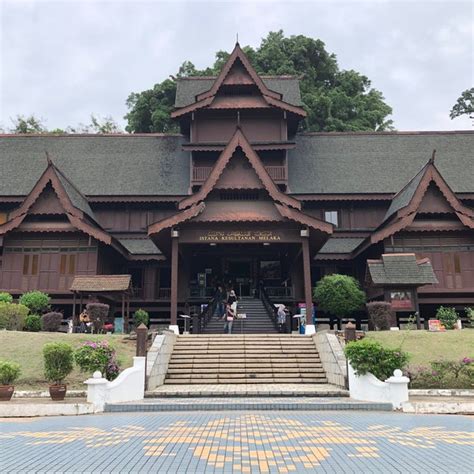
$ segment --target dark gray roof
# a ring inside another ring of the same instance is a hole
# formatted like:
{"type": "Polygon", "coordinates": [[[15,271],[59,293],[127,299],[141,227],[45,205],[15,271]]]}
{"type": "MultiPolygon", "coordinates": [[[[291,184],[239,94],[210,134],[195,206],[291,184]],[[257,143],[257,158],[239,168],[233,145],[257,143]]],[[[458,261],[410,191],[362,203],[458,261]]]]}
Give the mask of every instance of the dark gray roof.
{"type": "Polygon", "coordinates": [[[148,238],[135,238],[137,239],[129,238],[116,238],[127,250],[130,254],[135,255],[160,255],[161,252],[152,241],[148,238]]]}
{"type": "MultiPolygon", "coordinates": [[[[192,77],[188,78],[181,78],[177,80],[177,88],[175,102],[175,107],[180,108],[194,103],[197,95],[207,91],[212,87],[216,77],[192,77]]],[[[301,106],[302,104],[299,85],[299,81],[296,77],[284,76],[266,77],[261,75],[261,78],[267,87],[273,91],[282,94],[282,100],[292,105],[301,106]]]]}
{"type": "Polygon", "coordinates": [[[474,132],[429,132],[395,133],[347,133],[303,134],[296,136],[296,149],[289,150],[289,184],[291,192],[295,194],[397,193],[415,176],[431,157],[433,149],[436,149],[436,166],[454,192],[463,193],[474,192],[474,132]]]}
{"type": "Polygon", "coordinates": [[[327,254],[334,254],[349,253],[353,251],[365,238],[344,238],[332,237],[328,239],[328,240],[319,251],[318,255],[322,253],[327,254]]]}
{"type": "Polygon", "coordinates": [[[371,279],[375,285],[413,285],[436,284],[438,281],[429,260],[425,259],[417,263],[415,254],[382,254],[382,260],[368,260],[368,268],[371,279]]]}
{"type": "Polygon", "coordinates": [[[75,207],[83,212],[95,221],[96,219],[94,214],[87,200],[77,189],[70,181],[65,175],[58,170],[57,174],[59,179],[65,190],[74,207],[75,207]]]}
{"type": "Polygon", "coordinates": [[[401,191],[395,195],[391,202],[390,206],[385,215],[383,221],[387,220],[390,217],[398,211],[408,205],[413,197],[421,180],[423,176],[425,171],[425,167],[423,167],[401,191]]]}
{"type": "Polygon", "coordinates": [[[184,195],[188,193],[189,181],[189,154],[181,150],[183,137],[176,135],[151,135],[129,135],[105,136],[95,135],[83,136],[79,135],[59,136],[48,135],[38,136],[0,136],[0,168],[2,177],[9,176],[0,180],[0,196],[21,196],[29,193],[46,167],[45,149],[59,170],[86,196],[125,195],[184,195]]]}
{"type": "MultiPolygon", "coordinates": [[[[181,135],[147,135],[85,136],[76,135],[62,136],[0,136],[0,196],[24,196],[29,193],[46,167],[45,149],[56,166],[84,196],[136,195],[151,196],[187,195],[189,187],[189,153],[181,150],[184,139],[181,135]]],[[[292,194],[303,194],[397,193],[419,172],[436,148],[436,166],[453,191],[460,193],[474,193],[474,132],[428,132],[405,134],[390,133],[340,134],[304,134],[296,136],[296,148],[289,151],[289,184],[292,194]]],[[[403,204],[405,197],[400,195],[398,205],[403,204]]]]}

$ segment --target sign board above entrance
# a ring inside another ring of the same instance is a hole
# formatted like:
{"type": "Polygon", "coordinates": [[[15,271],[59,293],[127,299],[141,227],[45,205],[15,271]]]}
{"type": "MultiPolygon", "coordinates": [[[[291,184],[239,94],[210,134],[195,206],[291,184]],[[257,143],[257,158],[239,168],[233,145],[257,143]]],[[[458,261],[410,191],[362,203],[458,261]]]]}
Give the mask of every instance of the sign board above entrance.
{"type": "Polygon", "coordinates": [[[260,231],[209,231],[198,236],[198,242],[224,242],[228,241],[235,242],[241,241],[246,242],[265,242],[280,241],[281,237],[279,234],[272,231],[260,231]]]}
{"type": "Polygon", "coordinates": [[[276,243],[301,242],[301,238],[299,234],[299,229],[288,229],[274,230],[256,229],[252,230],[248,229],[237,229],[232,229],[219,230],[205,229],[184,229],[180,230],[179,243],[199,243],[203,244],[216,243],[276,243]]]}

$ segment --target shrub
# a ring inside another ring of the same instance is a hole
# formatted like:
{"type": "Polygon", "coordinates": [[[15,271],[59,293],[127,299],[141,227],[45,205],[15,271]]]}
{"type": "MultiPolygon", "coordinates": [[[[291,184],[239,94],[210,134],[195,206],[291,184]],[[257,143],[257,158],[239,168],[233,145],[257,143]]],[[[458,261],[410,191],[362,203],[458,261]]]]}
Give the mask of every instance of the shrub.
{"type": "Polygon", "coordinates": [[[459,316],[455,309],[451,307],[446,307],[440,306],[437,310],[436,314],[436,318],[443,324],[446,329],[454,329],[456,323],[459,318],[459,316]]]}
{"type": "Polygon", "coordinates": [[[89,316],[90,320],[93,324],[94,330],[97,333],[101,331],[104,324],[105,324],[109,311],[109,305],[100,303],[90,303],[86,305],[86,310],[89,316]]]}
{"type": "Polygon", "coordinates": [[[24,305],[28,307],[31,313],[36,314],[41,314],[49,309],[50,299],[49,295],[40,291],[32,291],[24,294],[19,298],[19,303],[24,305]]]}
{"type": "Polygon", "coordinates": [[[12,295],[6,292],[0,292],[0,302],[8,303],[12,303],[13,302],[13,298],[12,295]]]}
{"type": "Polygon", "coordinates": [[[400,350],[384,348],[381,344],[376,341],[369,339],[362,339],[362,340],[351,342],[345,346],[345,353],[353,368],[357,375],[363,375],[368,373],[372,373],[376,377],[382,381],[393,375],[394,369],[402,369],[406,366],[409,357],[408,354],[400,350]]]}
{"type": "Polygon", "coordinates": [[[365,294],[360,288],[359,284],[353,277],[337,274],[326,276],[318,282],[313,294],[319,305],[319,309],[340,318],[348,316],[362,307],[366,299],[365,294]]]}
{"type": "Polygon", "coordinates": [[[148,326],[149,322],[149,316],[148,312],[142,309],[138,309],[134,314],[134,321],[135,327],[138,327],[142,323],[148,326]]]}
{"type": "Polygon", "coordinates": [[[26,317],[25,321],[25,325],[24,329],[27,331],[34,332],[39,332],[41,329],[41,318],[40,316],[35,314],[31,314],[26,317]]]}
{"type": "Polygon", "coordinates": [[[474,327],[474,307],[466,307],[465,309],[466,315],[468,319],[468,323],[470,327],[474,327]]]}
{"type": "Polygon", "coordinates": [[[63,318],[63,314],[58,312],[49,312],[41,316],[41,327],[42,331],[55,332],[59,331],[63,318]]]}
{"type": "Polygon", "coordinates": [[[73,369],[73,348],[67,343],[54,342],[45,344],[43,348],[44,364],[45,378],[50,382],[54,384],[62,384],[65,378],[70,374],[73,369]]]}
{"type": "Polygon", "coordinates": [[[443,389],[443,388],[450,389],[471,389],[474,385],[474,360],[468,357],[458,361],[449,361],[441,360],[430,362],[430,368],[425,367],[409,368],[407,374],[410,379],[410,388],[421,388],[426,389],[430,388],[443,389]]]}
{"type": "Polygon", "coordinates": [[[25,306],[21,304],[9,303],[4,302],[0,302],[0,329],[15,330],[19,331],[23,330],[25,323],[25,319],[29,312],[29,309],[25,306]]]}
{"type": "Polygon", "coordinates": [[[115,351],[106,341],[97,342],[91,341],[87,341],[75,351],[74,357],[76,362],[82,371],[91,374],[98,370],[108,380],[114,380],[118,375],[120,370],[115,351]]]}
{"type": "Polygon", "coordinates": [[[19,378],[21,371],[20,366],[15,363],[7,361],[0,361],[0,385],[11,385],[19,378]]]}
{"type": "Polygon", "coordinates": [[[388,330],[392,325],[395,326],[396,324],[396,319],[391,307],[390,303],[386,302],[371,302],[366,305],[369,316],[369,322],[372,328],[379,330],[388,330]]]}

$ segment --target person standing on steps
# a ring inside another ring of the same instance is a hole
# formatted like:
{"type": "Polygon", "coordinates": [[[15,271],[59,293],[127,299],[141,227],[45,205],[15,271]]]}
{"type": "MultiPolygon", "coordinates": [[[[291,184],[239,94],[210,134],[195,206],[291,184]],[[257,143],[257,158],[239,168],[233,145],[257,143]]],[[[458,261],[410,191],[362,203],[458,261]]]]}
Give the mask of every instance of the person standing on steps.
{"type": "Polygon", "coordinates": [[[278,328],[280,333],[287,332],[285,331],[286,321],[286,314],[285,309],[286,309],[285,305],[281,304],[280,303],[277,313],[277,320],[278,328]]]}
{"type": "Polygon", "coordinates": [[[226,312],[223,318],[225,320],[224,329],[224,333],[231,334],[232,332],[232,328],[234,319],[236,314],[230,304],[226,304],[226,312]]]}
{"type": "Polygon", "coordinates": [[[226,302],[230,305],[234,312],[234,315],[237,314],[237,299],[236,294],[234,290],[231,290],[229,294],[228,301],[226,302]]]}

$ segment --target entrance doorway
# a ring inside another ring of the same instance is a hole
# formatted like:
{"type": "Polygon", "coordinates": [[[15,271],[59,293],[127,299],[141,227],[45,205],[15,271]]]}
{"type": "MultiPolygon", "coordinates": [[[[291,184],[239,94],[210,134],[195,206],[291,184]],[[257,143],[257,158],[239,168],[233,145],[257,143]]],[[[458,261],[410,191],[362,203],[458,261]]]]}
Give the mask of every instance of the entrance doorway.
{"type": "Polygon", "coordinates": [[[244,258],[228,258],[226,261],[226,272],[230,281],[234,286],[237,293],[240,297],[246,297],[253,296],[254,288],[254,267],[252,259],[244,258]]]}

